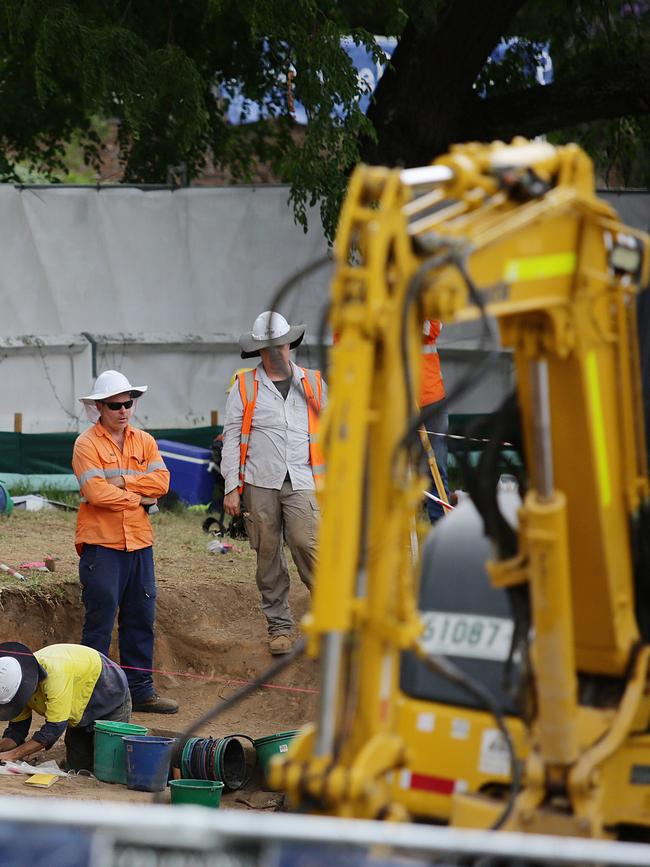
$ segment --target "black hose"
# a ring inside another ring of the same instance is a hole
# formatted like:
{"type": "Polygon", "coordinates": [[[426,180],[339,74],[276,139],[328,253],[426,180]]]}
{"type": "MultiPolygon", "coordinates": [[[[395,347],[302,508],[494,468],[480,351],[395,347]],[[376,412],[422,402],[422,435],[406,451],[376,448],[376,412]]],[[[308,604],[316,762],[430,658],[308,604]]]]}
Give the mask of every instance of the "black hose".
{"type": "Polygon", "coordinates": [[[484,704],[495,719],[496,724],[504,739],[510,757],[511,783],[510,792],[505,806],[501,814],[488,830],[500,830],[510,816],[514,807],[515,800],[521,788],[521,770],[516,754],[513,741],[506,724],[504,715],[491,693],[481,683],[465,673],[446,657],[442,656],[430,656],[423,654],[419,656],[424,664],[434,673],[443,677],[452,683],[460,687],[484,704]]]}
{"type": "Polygon", "coordinates": [[[482,421],[475,426],[472,432],[475,436],[487,438],[489,441],[483,450],[477,467],[471,467],[466,453],[456,455],[462,466],[468,491],[483,521],[485,535],[494,543],[499,559],[508,559],[516,555],[518,548],[518,535],[502,514],[498,501],[497,490],[500,473],[499,458],[503,449],[502,442],[506,436],[510,439],[513,433],[509,428],[516,418],[520,429],[516,391],[512,392],[503,402],[488,424],[482,421]]]}
{"type": "Polygon", "coordinates": [[[327,381],[327,377],[329,364],[326,345],[327,333],[332,306],[331,300],[328,300],[321,308],[317,335],[318,339],[319,368],[324,379],[327,381]]]}
{"type": "Polygon", "coordinates": [[[275,292],[272,299],[270,308],[271,312],[277,312],[279,306],[285,298],[296,286],[299,282],[327,265],[333,265],[333,259],[329,253],[312,261],[296,272],[284,281],[275,292]]]}
{"type": "MultiPolygon", "coordinates": [[[[270,306],[271,314],[277,312],[280,305],[289,293],[293,291],[299,282],[327,265],[335,264],[329,253],[312,261],[285,280],[274,293],[270,306]]],[[[325,347],[325,341],[331,306],[331,302],[329,301],[321,308],[318,325],[318,336],[319,344],[317,348],[319,356],[319,368],[324,379],[326,380],[327,366],[327,353],[325,347]]]]}
{"type": "MultiPolygon", "coordinates": [[[[311,262],[285,280],[278,288],[273,296],[270,307],[271,313],[277,312],[280,305],[289,293],[294,290],[300,281],[328,265],[335,264],[329,253],[311,262]]],[[[318,326],[319,347],[318,347],[320,367],[324,379],[327,367],[327,358],[324,343],[331,305],[330,301],[321,309],[318,326]]]]}

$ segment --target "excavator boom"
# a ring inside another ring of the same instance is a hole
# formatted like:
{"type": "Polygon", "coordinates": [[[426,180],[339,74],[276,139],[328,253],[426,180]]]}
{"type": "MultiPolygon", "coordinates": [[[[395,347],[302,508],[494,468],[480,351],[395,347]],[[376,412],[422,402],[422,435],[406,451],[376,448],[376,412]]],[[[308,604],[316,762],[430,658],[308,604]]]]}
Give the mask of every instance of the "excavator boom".
{"type": "MultiPolygon", "coordinates": [[[[649,569],[642,536],[650,529],[648,475],[634,295],[648,280],[648,238],[620,224],[615,211],[595,196],[592,163],[579,147],[517,142],[459,146],[427,168],[401,170],[361,167],[352,176],[337,235],[330,325],[339,337],[331,354],[330,401],[323,427],[328,460],[313,611],[304,625],[312,654],[320,656],[323,682],[318,722],[306,730],[287,761],[275,763],[275,780],[297,804],[306,799],[324,812],[365,817],[405,815],[394,782],[404,767],[418,773],[399,678],[405,651],[428,657],[421,644],[422,620],[417,606],[423,529],[419,517],[423,486],[417,442],[424,419],[417,407],[421,323],[431,317],[450,324],[481,318],[486,335],[496,320],[502,346],[512,350],[529,488],[520,507],[515,551],[493,539],[496,555],[486,566],[494,587],[526,597],[531,623],[521,624],[532,664],[531,720],[516,722],[517,751],[525,761],[524,786],[508,818],[508,827],[531,830],[530,816],[546,816],[534,829],[603,836],[611,826],[631,820],[650,826],[650,811],[631,782],[650,717],[644,690],[650,622],[646,613],[649,569]]],[[[484,796],[456,790],[447,819],[462,824],[489,826],[504,806],[484,796]]],[[[471,714],[459,707],[456,717],[477,726],[471,714]]],[[[430,722],[431,750],[435,751],[435,725],[430,722]]]]}

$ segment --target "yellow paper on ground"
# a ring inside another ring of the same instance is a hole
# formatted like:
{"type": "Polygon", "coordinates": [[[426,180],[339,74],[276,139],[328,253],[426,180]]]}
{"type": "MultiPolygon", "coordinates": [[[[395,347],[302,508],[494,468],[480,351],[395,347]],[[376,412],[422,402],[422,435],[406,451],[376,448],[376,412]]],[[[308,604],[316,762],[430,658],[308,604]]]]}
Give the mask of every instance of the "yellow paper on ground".
{"type": "Polygon", "coordinates": [[[41,773],[39,774],[34,774],[25,780],[25,784],[41,787],[50,787],[58,779],[57,775],[51,774],[41,773]]]}

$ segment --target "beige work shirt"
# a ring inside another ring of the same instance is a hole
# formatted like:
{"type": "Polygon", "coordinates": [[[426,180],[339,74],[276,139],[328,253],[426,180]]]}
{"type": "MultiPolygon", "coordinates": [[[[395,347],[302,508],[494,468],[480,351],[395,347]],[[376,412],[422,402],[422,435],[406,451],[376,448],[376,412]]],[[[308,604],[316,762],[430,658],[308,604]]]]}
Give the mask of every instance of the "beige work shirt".
{"type": "MultiPolygon", "coordinates": [[[[298,366],[290,362],[293,376],[286,401],[269,378],[260,362],[254,372],[258,383],[258,393],[253,416],[244,476],[245,482],[260,487],[280,490],[288,473],[293,490],[311,490],[315,487],[309,459],[308,413],[302,381],[304,374],[298,366]]],[[[235,382],[227,401],[223,434],[224,438],[221,467],[226,494],[237,488],[239,481],[240,448],[243,407],[238,382],[235,382]]],[[[323,380],[322,409],[326,405],[327,387],[323,380]]]]}

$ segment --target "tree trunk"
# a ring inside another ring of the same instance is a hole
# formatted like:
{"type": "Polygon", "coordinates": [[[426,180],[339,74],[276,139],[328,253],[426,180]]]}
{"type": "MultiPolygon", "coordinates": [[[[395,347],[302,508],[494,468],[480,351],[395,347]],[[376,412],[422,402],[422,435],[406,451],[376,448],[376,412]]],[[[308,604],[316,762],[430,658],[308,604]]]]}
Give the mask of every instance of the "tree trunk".
{"type": "Polygon", "coordinates": [[[459,138],[457,134],[463,115],[463,107],[472,91],[472,87],[487,58],[526,0],[503,0],[497,3],[468,0],[446,0],[432,22],[409,20],[391,61],[378,86],[368,114],[377,132],[377,142],[366,139],[361,143],[362,159],[368,163],[408,166],[425,164],[459,138]]]}
{"type": "Polygon", "coordinates": [[[625,57],[598,70],[579,77],[573,77],[544,86],[535,86],[527,90],[483,100],[473,95],[467,102],[458,129],[458,140],[465,141],[471,140],[488,141],[496,139],[508,140],[517,134],[529,137],[579,123],[628,115],[650,114],[650,53],[632,58],[625,57]]]}

